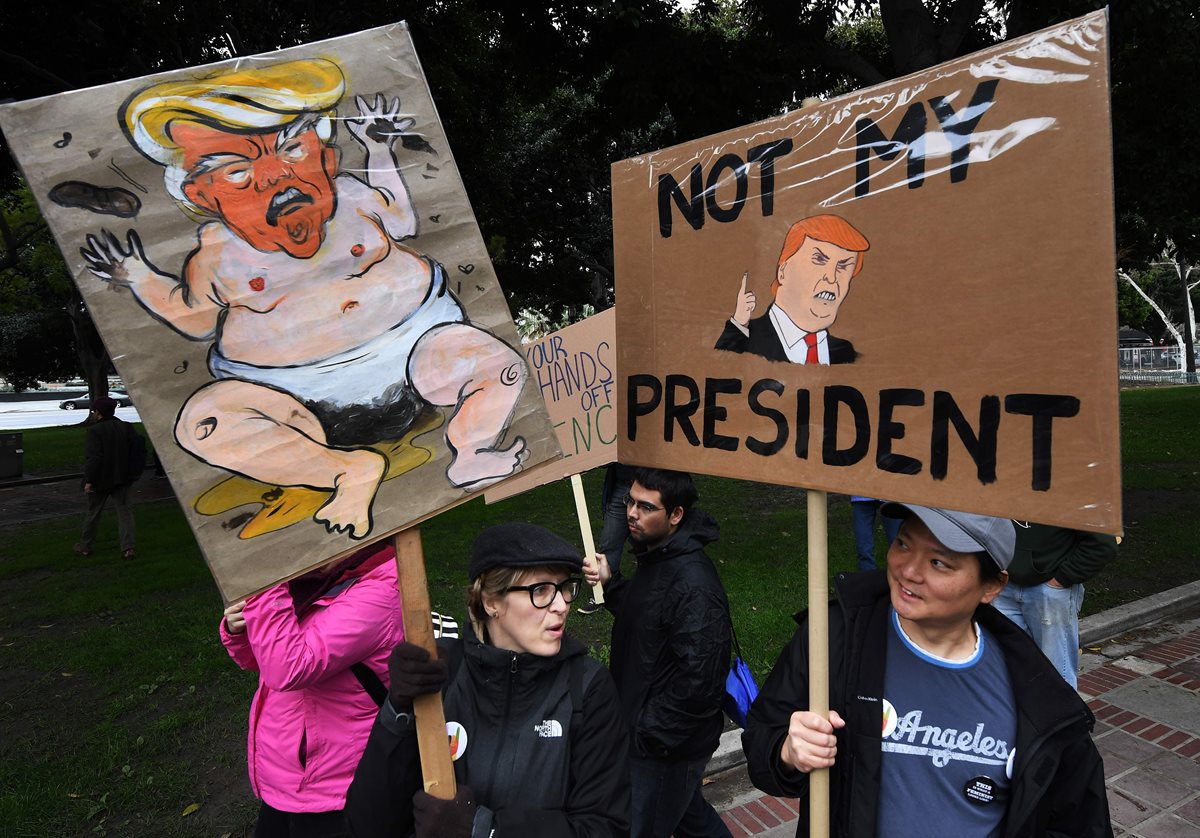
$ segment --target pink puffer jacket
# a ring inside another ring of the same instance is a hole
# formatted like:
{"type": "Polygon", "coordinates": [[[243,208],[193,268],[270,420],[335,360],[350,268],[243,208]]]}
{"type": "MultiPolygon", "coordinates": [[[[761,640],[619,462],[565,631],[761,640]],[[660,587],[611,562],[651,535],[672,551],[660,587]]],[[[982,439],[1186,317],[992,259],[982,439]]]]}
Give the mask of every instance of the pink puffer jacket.
{"type": "Polygon", "coordinates": [[[251,706],[248,743],[248,764],[251,785],[256,797],[283,812],[323,812],[344,808],[346,792],[379,709],[348,667],[363,661],[388,684],[387,658],[403,635],[394,551],[387,547],[388,558],[333,595],[324,596],[298,620],[286,582],[247,600],[244,610],[246,631],[230,635],[222,618],[220,629],[222,642],[239,667],[260,673],[259,685],[251,706]]]}

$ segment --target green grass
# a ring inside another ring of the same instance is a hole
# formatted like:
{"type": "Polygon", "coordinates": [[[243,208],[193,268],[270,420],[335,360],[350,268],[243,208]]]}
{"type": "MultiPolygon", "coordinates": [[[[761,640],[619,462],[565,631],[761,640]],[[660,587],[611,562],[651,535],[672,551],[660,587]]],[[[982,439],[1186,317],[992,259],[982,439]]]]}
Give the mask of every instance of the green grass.
{"type": "Polygon", "coordinates": [[[1196,486],[1200,473],[1200,434],[1196,431],[1200,422],[1200,386],[1164,389],[1151,388],[1122,392],[1121,399],[1123,476],[1125,489],[1154,489],[1185,490],[1196,486]]]}
{"type": "MultiPolygon", "coordinates": [[[[177,503],[161,502],[137,507],[138,559],[119,561],[114,517],[110,511],[93,555],[83,559],[70,553],[78,521],[62,519],[9,527],[0,534],[0,836],[133,835],[162,836],[242,834],[256,811],[245,780],[244,726],[255,677],[239,671],[220,646],[216,629],[222,604],[177,503]],[[200,810],[181,815],[194,802],[200,810]]],[[[1193,431],[1200,413],[1200,387],[1128,391],[1122,394],[1126,536],[1118,561],[1088,585],[1086,614],[1197,578],[1193,517],[1200,506],[1200,437],[1193,431]]],[[[801,490],[702,476],[697,478],[702,505],[722,524],[721,540],[710,550],[725,583],[743,651],[761,680],[795,627],[790,616],[805,605],[807,578],[805,494],[801,490]]],[[[432,606],[464,620],[463,594],[470,543],[483,527],[519,519],[541,524],[579,543],[570,486],[561,482],[488,507],[477,499],[424,524],[422,532],[432,606]]],[[[25,449],[67,468],[76,467],[83,451],[81,428],[26,431],[25,449]]],[[[853,570],[855,564],[848,498],[829,496],[830,573],[853,570]]],[[[605,661],[612,620],[604,613],[571,616],[570,628],[605,661]]],[[[587,496],[598,506],[601,474],[585,476],[587,496]]]]}
{"type": "MultiPolygon", "coordinates": [[[[38,476],[82,471],[85,427],[82,423],[88,412],[84,410],[79,416],[80,424],[27,430],[22,430],[23,470],[25,475],[38,476]]],[[[153,448],[142,424],[135,422],[134,427],[146,438],[148,459],[152,457],[153,448]]]]}

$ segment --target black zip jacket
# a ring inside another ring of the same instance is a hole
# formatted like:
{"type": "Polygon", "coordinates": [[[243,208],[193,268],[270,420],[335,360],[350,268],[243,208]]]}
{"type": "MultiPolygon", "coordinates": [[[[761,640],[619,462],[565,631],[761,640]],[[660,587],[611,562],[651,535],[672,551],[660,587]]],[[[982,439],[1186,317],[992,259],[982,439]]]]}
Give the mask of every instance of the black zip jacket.
{"type": "MultiPolygon", "coordinates": [[[[479,643],[468,626],[463,640],[439,640],[439,647],[462,643],[461,651],[445,649],[443,657],[460,660],[443,694],[446,721],[460,723],[466,734],[466,746],[454,767],[457,784],[470,786],[481,806],[473,835],[488,838],[612,838],[629,835],[630,787],[628,760],[628,732],[622,720],[613,683],[601,664],[587,657],[584,645],[565,635],[559,653],[552,658],[520,654],[479,643]],[[572,691],[582,693],[582,712],[573,706],[572,691]]],[[[423,785],[415,730],[396,725],[390,702],[384,702],[347,795],[346,818],[351,836],[407,837],[413,830],[412,797],[423,785]]]]}
{"type": "Polygon", "coordinates": [[[716,750],[724,724],[722,701],[730,663],[730,628],[726,595],[717,572],[702,548],[718,539],[719,526],[708,514],[693,508],[685,515],[675,533],[656,549],[634,554],[639,566],[631,580],[615,573],[604,590],[607,609],[614,614],[610,667],[625,715],[632,729],[634,755],[664,761],[690,761],[708,757],[716,750]]]}
{"type": "MultiPolygon", "coordinates": [[[[1085,703],[1062,679],[1025,633],[990,606],[979,606],[974,618],[994,636],[1005,657],[1017,710],[1016,762],[1003,835],[1007,838],[1047,836],[1112,836],[1101,758],[1089,735],[1095,720],[1085,703]]],[[[890,598],[884,571],[837,576],[838,601],[830,606],[830,705],[847,723],[837,734],[838,755],[831,773],[830,812],[831,834],[837,838],[870,838],[875,835],[877,814],[881,768],[881,716],[890,598]]],[[[801,810],[796,836],[808,836],[808,777],[784,765],[779,755],[793,712],[808,707],[808,629],[805,611],[795,617],[800,626],[783,652],[750,711],[742,742],[751,779],[758,788],[773,795],[799,798],[801,810]]]]}
{"type": "Polygon", "coordinates": [[[128,458],[129,434],[136,432],[123,421],[114,417],[100,419],[88,427],[85,433],[85,449],[84,482],[89,483],[95,492],[107,492],[132,482],[137,476],[128,473],[128,458]]]}

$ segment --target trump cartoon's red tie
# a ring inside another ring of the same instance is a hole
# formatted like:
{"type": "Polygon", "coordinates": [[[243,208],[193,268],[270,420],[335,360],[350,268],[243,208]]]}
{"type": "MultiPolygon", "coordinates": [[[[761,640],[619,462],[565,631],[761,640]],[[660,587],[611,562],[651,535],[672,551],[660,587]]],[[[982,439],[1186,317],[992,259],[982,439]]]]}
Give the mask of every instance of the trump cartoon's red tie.
{"type": "Polygon", "coordinates": [[[807,353],[805,363],[807,365],[812,365],[819,364],[819,359],[817,349],[817,337],[815,333],[807,333],[803,339],[807,347],[807,353]]]}

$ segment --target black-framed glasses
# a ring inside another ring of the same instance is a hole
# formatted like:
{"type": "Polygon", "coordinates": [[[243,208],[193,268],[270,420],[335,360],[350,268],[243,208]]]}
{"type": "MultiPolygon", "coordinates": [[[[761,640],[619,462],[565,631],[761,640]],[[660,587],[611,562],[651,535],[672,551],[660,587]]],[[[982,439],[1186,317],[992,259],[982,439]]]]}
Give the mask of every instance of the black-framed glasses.
{"type": "Polygon", "coordinates": [[[575,599],[579,592],[582,582],[581,577],[570,577],[558,583],[544,582],[527,585],[514,585],[509,587],[506,592],[517,591],[527,591],[532,605],[541,609],[548,608],[553,602],[556,596],[561,593],[565,604],[569,604],[575,599]]]}
{"type": "Polygon", "coordinates": [[[636,500],[631,496],[627,494],[624,499],[624,503],[627,510],[632,507],[636,506],[639,511],[644,514],[650,514],[664,509],[664,507],[656,506],[644,501],[640,501],[636,500]]]}

